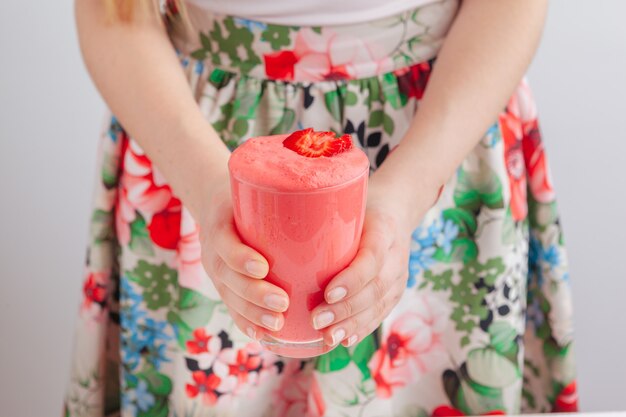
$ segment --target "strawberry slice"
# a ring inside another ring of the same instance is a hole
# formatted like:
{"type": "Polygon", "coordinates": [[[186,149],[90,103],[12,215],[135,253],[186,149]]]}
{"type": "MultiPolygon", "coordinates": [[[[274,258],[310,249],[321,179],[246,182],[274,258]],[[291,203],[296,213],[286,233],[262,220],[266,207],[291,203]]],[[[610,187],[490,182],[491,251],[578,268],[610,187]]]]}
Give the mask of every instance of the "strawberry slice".
{"type": "Polygon", "coordinates": [[[325,156],[330,157],[352,148],[353,144],[350,135],[345,134],[337,138],[333,132],[325,132],[315,131],[311,127],[303,130],[297,131],[288,136],[282,143],[287,148],[294,151],[303,156],[314,158],[325,156]]]}

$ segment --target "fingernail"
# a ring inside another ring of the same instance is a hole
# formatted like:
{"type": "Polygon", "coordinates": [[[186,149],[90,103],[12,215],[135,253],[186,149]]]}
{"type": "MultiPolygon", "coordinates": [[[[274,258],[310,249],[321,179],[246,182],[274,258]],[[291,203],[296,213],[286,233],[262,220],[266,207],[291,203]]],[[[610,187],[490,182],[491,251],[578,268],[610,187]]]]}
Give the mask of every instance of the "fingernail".
{"type": "Polygon", "coordinates": [[[269,293],[264,298],[264,302],[266,306],[273,310],[279,311],[281,312],[286,310],[288,306],[288,299],[281,295],[277,294],[269,293]]]}
{"type": "Polygon", "coordinates": [[[313,324],[315,329],[317,330],[325,327],[332,323],[334,321],[335,317],[334,313],[330,311],[323,311],[315,316],[313,320],[313,324]]]}
{"type": "Polygon", "coordinates": [[[279,319],[276,317],[272,315],[267,314],[263,314],[261,317],[261,321],[263,325],[272,330],[279,330],[279,319]]]}
{"type": "Polygon", "coordinates": [[[333,346],[338,344],[340,342],[345,338],[346,334],[345,330],[341,328],[340,328],[336,330],[335,330],[332,335],[333,342],[333,346]]]}
{"type": "Polygon", "coordinates": [[[352,335],[347,341],[345,345],[347,347],[349,347],[353,345],[357,342],[357,337],[356,335],[352,335]]]}
{"type": "Polygon", "coordinates": [[[252,327],[248,327],[246,330],[247,335],[251,338],[251,339],[256,340],[256,333],[252,327]]]}
{"type": "Polygon", "coordinates": [[[328,292],[328,302],[330,303],[334,303],[339,301],[344,298],[347,294],[347,290],[343,287],[336,287],[328,292]]]}
{"type": "Polygon", "coordinates": [[[261,278],[265,277],[267,275],[268,269],[267,265],[265,263],[255,260],[248,260],[245,264],[245,268],[247,272],[253,276],[261,278]]]}

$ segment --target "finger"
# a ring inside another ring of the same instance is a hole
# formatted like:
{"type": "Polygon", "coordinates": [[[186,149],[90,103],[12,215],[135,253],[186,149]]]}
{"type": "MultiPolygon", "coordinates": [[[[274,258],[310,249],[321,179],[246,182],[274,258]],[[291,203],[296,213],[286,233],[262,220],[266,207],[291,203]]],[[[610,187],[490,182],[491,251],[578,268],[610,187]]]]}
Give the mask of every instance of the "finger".
{"type": "Polygon", "coordinates": [[[229,313],[237,327],[250,338],[257,341],[261,340],[266,333],[266,329],[250,321],[232,309],[228,308],[229,313]]]}
{"type": "Polygon", "coordinates": [[[401,276],[405,269],[406,262],[402,264],[403,254],[401,251],[396,249],[390,251],[381,270],[379,275],[367,283],[365,287],[354,295],[334,304],[322,304],[312,311],[312,317],[313,327],[317,329],[322,329],[334,323],[342,321],[351,316],[359,313],[367,308],[371,307],[374,301],[383,299],[389,290],[394,286],[398,286],[400,290],[404,289],[407,283],[394,278],[401,276]]]}
{"type": "Polygon", "coordinates": [[[372,306],[373,300],[380,300],[385,296],[390,284],[385,282],[379,276],[372,280],[360,291],[355,295],[335,304],[330,305],[325,304],[316,308],[312,315],[313,319],[313,327],[318,330],[325,328],[333,323],[342,321],[354,315],[355,315],[372,306]]]}
{"type": "Polygon", "coordinates": [[[384,259],[392,244],[391,236],[385,229],[382,222],[374,220],[366,221],[359,250],[355,258],[348,267],[339,273],[327,286],[325,292],[325,299],[330,304],[335,303],[347,297],[355,294],[368,284],[373,279],[377,276],[383,264],[384,259]]]}
{"type": "Polygon", "coordinates": [[[218,289],[223,302],[232,310],[233,310],[248,321],[257,326],[273,331],[280,330],[284,324],[284,318],[283,314],[270,311],[262,308],[240,297],[225,286],[223,286],[218,289]]]}
{"type": "Polygon", "coordinates": [[[220,277],[221,283],[228,287],[230,290],[243,299],[260,307],[272,310],[278,312],[282,312],[286,311],[289,305],[289,299],[287,293],[279,287],[264,280],[254,279],[232,270],[225,266],[220,277]]]}
{"type": "Polygon", "coordinates": [[[395,286],[393,290],[388,292],[380,301],[376,302],[373,306],[362,311],[361,312],[331,326],[324,332],[324,340],[327,345],[334,346],[345,341],[345,345],[353,345],[376,329],[397,303],[403,292],[403,288],[395,286]]]}
{"type": "Polygon", "coordinates": [[[242,242],[238,234],[235,226],[231,208],[231,212],[217,217],[223,220],[216,222],[217,224],[208,238],[212,239],[212,245],[217,253],[231,269],[253,278],[264,278],[267,274],[269,270],[269,266],[267,260],[259,253],[242,242]]]}

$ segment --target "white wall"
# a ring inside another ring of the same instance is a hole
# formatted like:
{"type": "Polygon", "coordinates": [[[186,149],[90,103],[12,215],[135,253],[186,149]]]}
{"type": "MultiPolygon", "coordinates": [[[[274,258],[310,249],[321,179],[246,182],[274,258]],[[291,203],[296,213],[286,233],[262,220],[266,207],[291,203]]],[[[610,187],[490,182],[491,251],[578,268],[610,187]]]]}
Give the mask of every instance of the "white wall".
{"type": "MultiPolygon", "coordinates": [[[[0,17],[0,179],[0,416],[17,417],[59,415],[71,348],[73,319],[77,308],[86,235],[97,138],[104,109],[82,66],[77,47],[70,0],[42,1],[3,1],[0,17]]],[[[541,112],[568,241],[575,293],[581,399],[584,410],[626,410],[622,396],[626,383],[626,273],[625,235],[626,137],[623,127],[626,91],[626,2],[618,0],[552,0],[545,38],[530,74],[541,112]]]]}

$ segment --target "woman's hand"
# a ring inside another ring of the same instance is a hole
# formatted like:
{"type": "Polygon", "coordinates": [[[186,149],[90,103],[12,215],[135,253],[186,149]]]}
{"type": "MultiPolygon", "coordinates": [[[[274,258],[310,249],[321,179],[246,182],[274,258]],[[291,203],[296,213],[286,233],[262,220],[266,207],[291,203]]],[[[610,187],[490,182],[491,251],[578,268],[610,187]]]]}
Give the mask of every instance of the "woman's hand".
{"type": "Polygon", "coordinates": [[[350,265],[336,276],[328,285],[325,291],[325,302],[316,308],[312,313],[313,327],[323,330],[325,342],[333,347],[341,342],[346,346],[354,345],[375,330],[398,302],[405,290],[408,277],[408,263],[411,233],[425,212],[435,198],[433,194],[427,194],[422,197],[426,204],[412,206],[405,203],[401,196],[394,198],[394,191],[376,178],[376,173],[370,181],[364,227],[359,249],[355,258],[350,265]]]}
{"type": "Polygon", "coordinates": [[[256,251],[242,243],[235,227],[228,176],[217,178],[210,187],[207,209],[203,210],[204,216],[199,215],[202,263],[234,320],[235,324],[251,338],[259,340],[267,329],[274,331],[279,330],[284,324],[283,312],[288,308],[289,300],[285,291],[263,279],[268,274],[268,264],[266,259],[256,251]]]}

